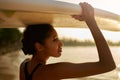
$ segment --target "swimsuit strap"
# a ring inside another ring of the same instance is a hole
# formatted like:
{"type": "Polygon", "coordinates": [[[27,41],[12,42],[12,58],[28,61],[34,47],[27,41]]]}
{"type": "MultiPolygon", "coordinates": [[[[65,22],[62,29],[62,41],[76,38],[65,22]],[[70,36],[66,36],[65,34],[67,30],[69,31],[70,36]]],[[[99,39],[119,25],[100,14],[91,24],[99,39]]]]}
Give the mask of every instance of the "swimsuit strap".
{"type": "Polygon", "coordinates": [[[36,66],[31,73],[31,74],[28,73],[27,66],[28,62],[25,63],[24,73],[25,71],[25,76],[26,80],[32,80],[32,77],[34,73],[41,64],[36,65],[36,66]]]}

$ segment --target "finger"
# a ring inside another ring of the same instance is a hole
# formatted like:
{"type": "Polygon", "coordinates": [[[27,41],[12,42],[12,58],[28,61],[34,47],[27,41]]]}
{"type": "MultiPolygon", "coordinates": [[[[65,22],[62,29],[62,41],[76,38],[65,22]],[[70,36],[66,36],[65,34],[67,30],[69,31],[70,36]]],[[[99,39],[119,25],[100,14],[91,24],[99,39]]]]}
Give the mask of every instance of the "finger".
{"type": "Polygon", "coordinates": [[[72,15],[72,17],[78,20],[83,21],[84,20],[83,16],[77,15],[72,15]]]}
{"type": "Polygon", "coordinates": [[[84,14],[84,3],[80,3],[79,5],[81,6],[82,10],[82,14],[84,14]]]}

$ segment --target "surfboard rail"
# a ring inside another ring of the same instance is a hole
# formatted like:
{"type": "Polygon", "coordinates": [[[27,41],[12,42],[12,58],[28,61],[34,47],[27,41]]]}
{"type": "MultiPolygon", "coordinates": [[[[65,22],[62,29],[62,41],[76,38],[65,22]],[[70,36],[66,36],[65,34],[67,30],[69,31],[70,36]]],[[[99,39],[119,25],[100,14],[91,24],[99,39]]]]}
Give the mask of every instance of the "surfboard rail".
{"type": "MultiPolygon", "coordinates": [[[[49,23],[53,24],[56,27],[87,27],[85,23],[81,22],[78,21],[72,18],[71,15],[76,14],[82,14],[82,10],[78,2],[78,4],[71,3],[58,1],[52,0],[29,0],[29,2],[25,0],[0,0],[0,26],[1,28],[8,27],[25,27],[27,25],[32,24],[49,23]]],[[[116,31],[120,31],[120,15],[114,14],[107,11],[102,10],[98,9],[95,8],[95,14],[97,22],[98,22],[101,29],[111,30],[116,31]],[[115,25],[114,27],[112,26],[115,25]]]]}

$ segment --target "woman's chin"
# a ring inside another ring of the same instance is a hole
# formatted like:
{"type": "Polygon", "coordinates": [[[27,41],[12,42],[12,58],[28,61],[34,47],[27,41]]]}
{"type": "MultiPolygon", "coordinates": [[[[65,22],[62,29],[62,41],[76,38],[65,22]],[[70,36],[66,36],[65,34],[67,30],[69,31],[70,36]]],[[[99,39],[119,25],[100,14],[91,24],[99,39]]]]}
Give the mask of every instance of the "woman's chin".
{"type": "Polygon", "coordinates": [[[53,57],[60,57],[61,56],[61,52],[59,52],[53,57]]]}

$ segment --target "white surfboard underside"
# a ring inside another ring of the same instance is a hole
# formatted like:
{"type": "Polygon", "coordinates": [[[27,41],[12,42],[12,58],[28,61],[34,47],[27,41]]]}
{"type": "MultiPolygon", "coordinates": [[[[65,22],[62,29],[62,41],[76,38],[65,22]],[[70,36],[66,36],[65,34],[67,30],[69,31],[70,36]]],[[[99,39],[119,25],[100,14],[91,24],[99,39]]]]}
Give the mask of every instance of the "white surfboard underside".
{"type": "MultiPolygon", "coordinates": [[[[82,10],[80,6],[79,7],[79,3],[77,4],[75,4],[64,2],[52,0],[19,0],[0,0],[0,26],[1,28],[8,27],[25,27],[26,25],[33,24],[48,23],[52,24],[56,27],[78,27],[82,28],[83,27],[87,27],[85,23],[84,22],[80,22],[72,18],[71,15],[78,14],[82,15],[82,10]]],[[[120,16],[115,14],[109,13],[109,12],[97,9],[95,9],[95,13],[96,19],[100,28],[103,29],[116,31],[120,31],[120,16]]]]}

